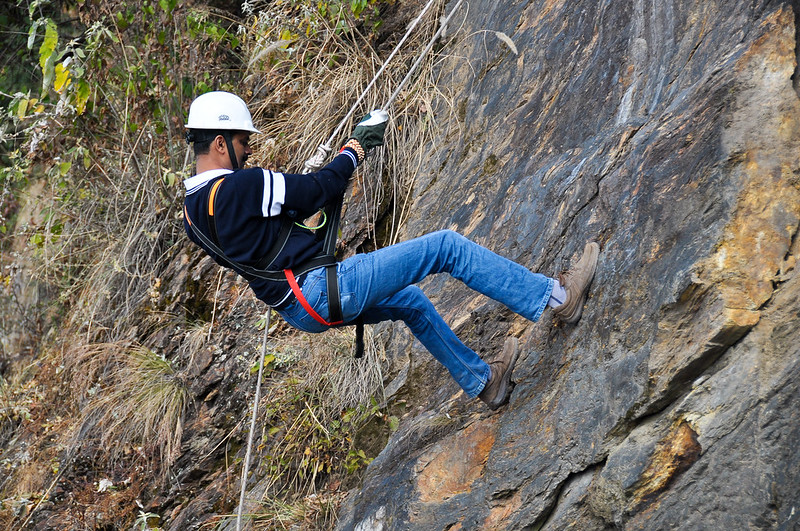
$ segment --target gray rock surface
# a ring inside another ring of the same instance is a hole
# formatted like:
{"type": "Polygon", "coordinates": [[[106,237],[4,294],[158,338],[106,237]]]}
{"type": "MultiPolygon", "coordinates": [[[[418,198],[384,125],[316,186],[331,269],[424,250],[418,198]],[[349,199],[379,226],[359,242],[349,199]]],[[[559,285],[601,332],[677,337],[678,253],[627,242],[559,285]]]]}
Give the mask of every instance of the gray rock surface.
{"type": "Polygon", "coordinates": [[[552,275],[568,265],[589,238],[600,241],[604,250],[583,319],[575,326],[559,326],[547,312],[540,323],[530,323],[446,277],[431,278],[423,287],[463,339],[483,355],[494,355],[508,333],[520,337],[522,352],[515,372],[516,388],[508,406],[493,414],[465,396],[417,343],[397,339],[408,333],[397,324],[390,349],[396,374],[403,374],[396,393],[412,406],[388,445],[369,468],[362,487],[352,492],[338,527],[362,531],[385,529],[793,529],[800,524],[800,394],[795,376],[800,362],[800,283],[794,269],[800,249],[800,104],[797,91],[795,2],[709,2],[669,0],[663,2],[553,1],[531,2],[475,0],[465,14],[459,43],[441,67],[441,89],[453,99],[433,113],[442,134],[428,149],[427,171],[419,174],[407,238],[448,227],[539,272],[552,275]],[[517,53],[494,33],[500,31],[512,39],[517,53]]]}

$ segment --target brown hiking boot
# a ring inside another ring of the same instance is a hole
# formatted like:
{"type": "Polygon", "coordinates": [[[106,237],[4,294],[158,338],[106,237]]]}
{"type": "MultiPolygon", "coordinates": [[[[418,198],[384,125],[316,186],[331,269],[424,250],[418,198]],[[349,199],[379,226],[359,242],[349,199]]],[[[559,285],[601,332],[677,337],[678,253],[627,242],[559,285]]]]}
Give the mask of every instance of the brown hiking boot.
{"type": "Polygon", "coordinates": [[[508,402],[513,387],[510,380],[519,351],[518,344],[518,339],[515,337],[510,337],[506,339],[501,356],[493,361],[489,364],[491,371],[490,377],[484,388],[478,396],[490,409],[495,410],[508,402]]]}
{"type": "Polygon", "coordinates": [[[555,316],[564,322],[570,324],[577,323],[581,318],[583,306],[585,302],[589,287],[595,274],[600,248],[598,243],[590,242],[585,245],[583,256],[570,270],[559,275],[559,282],[567,293],[566,302],[554,309],[555,316]]]}

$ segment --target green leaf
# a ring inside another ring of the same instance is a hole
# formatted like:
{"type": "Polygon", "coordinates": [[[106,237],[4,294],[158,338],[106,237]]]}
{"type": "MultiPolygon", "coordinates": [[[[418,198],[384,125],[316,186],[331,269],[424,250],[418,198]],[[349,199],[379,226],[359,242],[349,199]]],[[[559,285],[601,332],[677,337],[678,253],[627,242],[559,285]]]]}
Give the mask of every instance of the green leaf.
{"type": "Polygon", "coordinates": [[[360,16],[360,15],[367,6],[367,0],[351,0],[350,6],[353,13],[356,17],[360,16]]]}
{"type": "Polygon", "coordinates": [[[39,64],[42,70],[43,77],[42,86],[42,93],[45,94],[49,89],[53,81],[55,73],[56,49],[58,42],[58,33],[56,24],[51,20],[48,19],[46,23],[45,36],[39,50],[39,64]]]}
{"type": "Polygon", "coordinates": [[[117,12],[116,15],[116,20],[117,26],[120,31],[124,31],[129,25],[127,20],[122,12],[117,12]]]}
{"type": "Polygon", "coordinates": [[[59,165],[59,171],[61,175],[61,176],[65,176],[69,171],[72,165],[72,162],[66,161],[65,162],[61,162],[59,165]]]}
{"type": "Polygon", "coordinates": [[[177,4],[177,0],[159,0],[159,6],[163,9],[165,13],[170,14],[176,8],[177,4]]]}
{"type": "Polygon", "coordinates": [[[91,92],[89,84],[84,80],[80,79],[77,83],[77,85],[74,96],[74,103],[76,110],[79,115],[85,111],[86,105],[90,96],[91,92]]]}
{"type": "Polygon", "coordinates": [[[33,19],[34,13],[35,15],[36,10],[42,2],[40,1],[42,0],[32,0],[34,1],[30,2],[28,6],[29,10],[29,17],[33,19]]]}
{"type": "Polygon", "coordinates": [[[44,69],[49,59],[54,55],[58,40],[58,33],[56,24],[51,20],[48,19],[46,23],[45,36],[39,51],[39,63],[41,68],[44,69]]]}
{"type": "Polygon", "coordinates": [[[52,54],[46,61],[42,69],[43,78],[42,83],[42,95],[45,96],[53,82],[55,74],[55,59],[56,55],[52,54]]]}
{"type": "Polygon", "coordinates": [[[29,100],[27,98],[23,98],[18,102],[17,107],[17,113],[16,111],[17,118],[21,119],[25,117],[28,107],[29,100]]]}
{"type": "MultiPolygon", "coordinates": [[[[275,355],[269,354],[264,356],[264,366],[265,370],[269,368],[269,365],[275,361],[275,355]]],[[[252,374],[258,373],[259,364],[257,363],[251,367],[250,372],[252,374]]]]}
{"type": "Polygon", "coordinates": [[[27,47],[30,51],[33,47],[37,33],[38,28],[44,21],[40,19],[33,23],[29,29],[28,39],[27,43],[27,47]]]}

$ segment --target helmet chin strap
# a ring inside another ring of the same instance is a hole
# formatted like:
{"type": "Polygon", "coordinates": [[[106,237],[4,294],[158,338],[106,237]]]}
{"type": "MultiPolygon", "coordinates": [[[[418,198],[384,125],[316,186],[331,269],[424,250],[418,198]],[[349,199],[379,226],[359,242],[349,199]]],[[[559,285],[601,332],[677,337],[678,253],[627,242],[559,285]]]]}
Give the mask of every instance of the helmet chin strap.
{"type": "Polygon", "coordinates": [[[225,139],[233,170],[239,169],[239,167],[234,148],[233,147],[232,136],[231,132],[226,130],[222,132],[223,139],[225,139]]]}

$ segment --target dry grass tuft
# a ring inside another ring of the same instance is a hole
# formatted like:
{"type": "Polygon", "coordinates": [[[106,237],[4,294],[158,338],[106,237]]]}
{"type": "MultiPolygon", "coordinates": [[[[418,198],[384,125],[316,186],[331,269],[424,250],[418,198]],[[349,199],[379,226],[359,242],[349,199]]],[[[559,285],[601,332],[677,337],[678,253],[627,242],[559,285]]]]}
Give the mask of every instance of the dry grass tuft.
{"type": "MultiPolygon", "coordinates": [[[[142,308],[147,306],[157,290],[160,273],[167,265],[169,257],[182,241],[181,226],[170,218],[169,213],[175,206],[175,190],[165,190],[163,181],[159,176],[159,158],[135,150],[129,157],[130,165],[121,173],[124,180],[121,186],[127,188],[109,196],[106,204],[93,204],[91,209],[85,209],[75,224],[86,228],[83,234],[73,233],[60,244],[65,248],[82,248],[93,259],[93,265],[85,268],[83,278],[72,287],[77,292],[71,297],[78,301],[71,315],[71,326],[76,329],[84,329],[87,342],[96,340],[115,341],[122,339],[114,331],[125,333],[140,320],[142,308]],[[90,210],[102,207],[107,213],[103,217],[90,210]],[[81,238],[85,243],[76,243],[73,238],[81,238]]],[[[155,138],[150,138],[150,150],[155,149],[155,138]]]]}
{"type": "Polygon", "coordinates": [[[86,438],[95,439],[112,460],[136,451],[149,461],[153,461],[165,471],[179,454],[183,425],[183,418],[189,403],[189,393],[167,360],[144,347],[118,344],[93,344],[72,356],[73,383],[86,402],[82,410],[79,426],[72,443],[73,448],[83,444],[86,438]]]}
{"type": "Polygon", "coordinates": [[[343,503],[346,493],[336,492],[332,493],[311,494],[288,503],[276,498],[266,498],[262,500],[259,513],[253,516],[254,529],[259,530],[292,529],[334,529],[336,522],[336,517],[339,507],[343,503]]]}
{"type": "Polygon", "coordinates": [[[354,343],[354,330],[352,326],[317,336],[309,358],[303,368],[304,380],[303,385],[325,397],[325,408],[329,414],[337,414],[349,408],[354,408],[369,403],[370,399],[383,392],[383,367],[385,360],[382,344],[377,342],[371,327],[365,327],[364,340],[365,344],[364,355],[360,360],[351,355],[354,343]]]}

